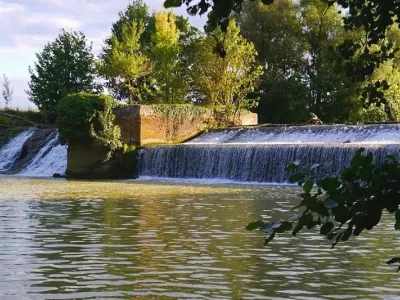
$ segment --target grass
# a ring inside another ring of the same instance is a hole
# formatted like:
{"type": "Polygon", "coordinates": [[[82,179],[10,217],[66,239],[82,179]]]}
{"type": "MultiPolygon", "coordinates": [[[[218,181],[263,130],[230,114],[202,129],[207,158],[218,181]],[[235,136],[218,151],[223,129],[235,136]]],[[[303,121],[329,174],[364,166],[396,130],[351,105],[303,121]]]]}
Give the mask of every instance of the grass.
{"type": "Polygon", "coordinates": [[[38,111],[30,109],[26,110],[7,108],[2,108],[0,111],[0,125],[5,125],[10,127],[31,126],[34,124],[40,125],[44,124],[44,120],[42,116],[38,111]]]}

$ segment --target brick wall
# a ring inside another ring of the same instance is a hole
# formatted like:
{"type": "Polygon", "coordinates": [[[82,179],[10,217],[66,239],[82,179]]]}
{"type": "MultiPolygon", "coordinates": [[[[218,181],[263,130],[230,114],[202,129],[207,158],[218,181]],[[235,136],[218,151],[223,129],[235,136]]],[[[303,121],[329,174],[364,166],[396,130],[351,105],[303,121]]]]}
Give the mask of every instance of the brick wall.
{"type": "MultiPolygon", "coordinates": [[[[123,142],[130,145],[134,144],[142,146],[152,144],[175,143],[181,142],[195,135],[209,126],[210,122],[213,122],[212,109],[206,110],[201,116],[188,116],[184,118],[169,118],[149,105],[134,105],[130,106],[126,106],[116,109],[116,118],[115,123],[119,125],[121,129],[121,133],[123,142]]],[[[258,125],[257,114],[249,113],[242,113],[239,119],[241,125],[258,125]]]]}

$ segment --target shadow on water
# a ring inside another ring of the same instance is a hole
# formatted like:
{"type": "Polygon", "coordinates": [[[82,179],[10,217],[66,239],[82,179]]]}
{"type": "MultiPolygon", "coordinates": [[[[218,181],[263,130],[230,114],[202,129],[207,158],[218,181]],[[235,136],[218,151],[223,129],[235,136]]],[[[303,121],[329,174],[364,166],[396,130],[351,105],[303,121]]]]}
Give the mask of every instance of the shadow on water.
{"type": "Polygon", "coordinates": [[[262,215],[265,220],[286,217],[296,200],[297,190],[292,187],[197,185],[192,184],[100,181],[96,182],[0,178],[0,299],[7,299],[248,299],[299,299],[394,298],[400,294],[399,279],[394,269],[386,266],[385,260],[397,254],[400,248],[391,224],[387,222],[374,231],[332,250],[327,242],[313,232],[302,234],[297,238],[280,237],[267,247],[263,246],[262,235],[258,232],[245,232],[244,225],[262,215]]]}

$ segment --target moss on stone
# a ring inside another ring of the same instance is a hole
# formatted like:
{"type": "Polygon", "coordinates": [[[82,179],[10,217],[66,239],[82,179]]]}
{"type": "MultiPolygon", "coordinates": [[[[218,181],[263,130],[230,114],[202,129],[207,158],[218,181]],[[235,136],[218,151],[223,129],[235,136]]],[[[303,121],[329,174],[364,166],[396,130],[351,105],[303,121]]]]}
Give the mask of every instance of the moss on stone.
{"type": "Polygon", "coordinates": [[[68,178],[93,179],[129,179],[136,178],[138,174],[137,169],[137,148],[132,146],[130,147],[125,146],[115,151],[111,158],[107,160],[108,149],[101,145],[93,143],[84,143],[71,141],[68,146],[68,161],[66,174],[68,178]]]}

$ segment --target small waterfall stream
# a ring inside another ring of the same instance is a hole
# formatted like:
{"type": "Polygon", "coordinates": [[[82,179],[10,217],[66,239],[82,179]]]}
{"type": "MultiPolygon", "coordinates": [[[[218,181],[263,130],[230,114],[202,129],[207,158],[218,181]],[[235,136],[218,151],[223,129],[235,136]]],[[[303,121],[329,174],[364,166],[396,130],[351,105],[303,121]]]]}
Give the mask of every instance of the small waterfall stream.
{"type": "Polygon", "coordinates": [[[64,174],[66,170],[67,160],[67,148],[59,143],[57,130],[32,128],[23,132],[14,138],[7,144],[0,149],[0,173],[28,176],[51,176],[55,173],[64,174]]]}
{"type": "Polygon", "coordinates": [[[340,126],[313,126],[269,127],[254,129],[247,128],[243,129],[215,130],[207,132],[183,144],[176,145],[148,147],[140,150],[140,176],[151,177],[214,179],[225,179],[248,182],[273,182],[282,183],[288,180],[289,174],[285,169],[289,162],[296,161],[302,165],[309,166],[316,164],[322,164],[315,171],[320,175],[335,175],[344,167],[348,166],[355,152],[361,147],[374,154],[376,161],[382,161],[387,154],[398,154],[400,150],[400,124],[394,124],[380,125],[340,126]]]}
{"type": "Polygon", "coordinates": [[[0,171],[6,171],[11,168],[12,165],[22,150],[22,148],[26,141],[34,134],[35,130],[34,129],[30,129],[23,132],[17,136],[13,138],[10,142],[0,149],[0,171]]]}
{"type": "Polygon", "coordinates": [[[24,170],[19,173],[19,175],[30,176],[51,176],[56,173],[64,174],[67,166],[67,150],[66,146],[60,145],[58,138],[58,134],[55,130],[48,143],[43,147],[40,150],[29,164],[24,170]]]}

